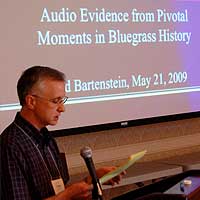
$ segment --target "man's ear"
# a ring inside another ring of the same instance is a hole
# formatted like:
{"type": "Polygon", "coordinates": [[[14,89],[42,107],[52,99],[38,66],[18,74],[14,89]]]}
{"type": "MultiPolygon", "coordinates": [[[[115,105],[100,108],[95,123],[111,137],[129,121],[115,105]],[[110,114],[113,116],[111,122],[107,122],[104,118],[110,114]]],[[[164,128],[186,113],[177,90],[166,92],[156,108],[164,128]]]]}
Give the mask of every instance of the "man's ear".
{"type": "Polygon", "coordinates": [[[33,110],[35,106],[36,102],[34,96],[30,95],[27,95],[25,98],[26,105],[29,109],[33,110]]]}

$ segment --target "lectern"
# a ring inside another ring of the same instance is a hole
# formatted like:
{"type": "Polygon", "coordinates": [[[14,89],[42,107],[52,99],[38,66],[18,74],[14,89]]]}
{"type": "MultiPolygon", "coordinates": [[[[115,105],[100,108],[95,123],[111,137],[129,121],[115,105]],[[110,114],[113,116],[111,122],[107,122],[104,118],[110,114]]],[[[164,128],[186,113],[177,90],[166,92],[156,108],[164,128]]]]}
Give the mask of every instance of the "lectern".
{"type": "Polygon", "coordinates": [[[165,200],[200,200],[200,170],[190,170],[179,174],[171,176],[162,180],[143,187],[114,198],[111,200],[165,200]]]}

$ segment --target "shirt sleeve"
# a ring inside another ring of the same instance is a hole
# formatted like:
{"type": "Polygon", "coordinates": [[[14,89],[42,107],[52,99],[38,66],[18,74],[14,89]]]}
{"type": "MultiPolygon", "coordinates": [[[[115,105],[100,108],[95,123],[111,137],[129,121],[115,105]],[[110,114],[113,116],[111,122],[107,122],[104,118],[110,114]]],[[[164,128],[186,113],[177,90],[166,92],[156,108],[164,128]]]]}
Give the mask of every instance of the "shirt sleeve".
{"type": "Polygon", "coordinates": [[[30,179],[30,177],[28,178],[25,172],[26,168],[25,161],[22,155],[17,151],[13,152],[12,149],[6,148],[7,149],[4,148],[3,152],[4,156],[2,164],[2,195],[4,200],[29,200],[33,199],[31,197],[27,179],[30,179]]]}

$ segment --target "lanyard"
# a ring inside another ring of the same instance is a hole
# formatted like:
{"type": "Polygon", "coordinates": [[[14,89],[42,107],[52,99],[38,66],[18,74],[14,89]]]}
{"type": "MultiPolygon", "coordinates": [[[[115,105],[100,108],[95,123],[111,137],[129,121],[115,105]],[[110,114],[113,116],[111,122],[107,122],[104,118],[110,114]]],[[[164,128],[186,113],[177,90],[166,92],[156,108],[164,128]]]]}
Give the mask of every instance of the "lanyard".
{"type": "MultiPolygon", "coordinates": [[[[14,122],[14,123],[16,126],[17,127],[21,130],[23,134],[27,136],[27,137],[31,142],[34,146],[36,150],[37,150],[40,157],[44,165],[47,170],[48,173],[51,178],[52,181],[53,179],[53,178],[47,166],[41,153],[38,147],[33,141],[32,139],[20,126],[14,122]]],[[[50,154],[54,164],[58,172],[60,178],[61,176],[61,175],[56,162],[49,147],[47,147],[48,151],[50,154]]]]}

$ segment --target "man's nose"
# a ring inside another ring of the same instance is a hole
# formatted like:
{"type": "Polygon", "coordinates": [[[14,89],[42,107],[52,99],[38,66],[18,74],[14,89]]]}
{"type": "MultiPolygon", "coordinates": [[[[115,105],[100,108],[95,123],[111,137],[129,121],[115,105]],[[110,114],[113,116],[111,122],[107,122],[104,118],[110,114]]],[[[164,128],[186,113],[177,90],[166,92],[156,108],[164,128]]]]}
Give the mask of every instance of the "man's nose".
{"type": "Polygon", "coordinates": [[[64,112],[65,110],[65,104],[61,103],[60,105],[59,103],[58,110],[60,112],[64,112]]]}

